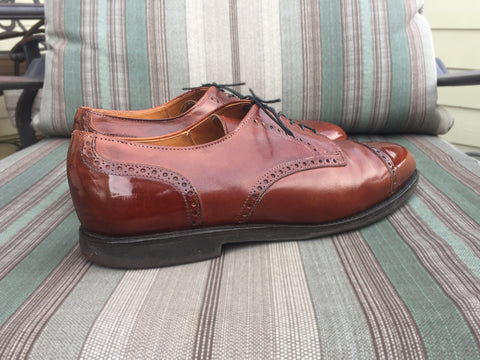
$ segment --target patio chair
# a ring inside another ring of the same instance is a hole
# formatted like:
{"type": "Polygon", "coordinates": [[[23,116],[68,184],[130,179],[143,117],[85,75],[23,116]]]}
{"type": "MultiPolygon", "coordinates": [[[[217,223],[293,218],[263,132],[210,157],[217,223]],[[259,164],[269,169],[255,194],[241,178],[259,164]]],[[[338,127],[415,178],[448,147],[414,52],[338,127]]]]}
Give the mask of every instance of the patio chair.
{"type": "MultiPolygon", "coordinates": [[[[0,161],[0,358],[59,359],[285,359],[480,359],[480,162],[464,154],[437,135],[449,131],[453,118],[436,103],[437,85],[459,82],[455,73],[438,79],[430,30],[422,11],[422,0],[334,1],[159,1],[45,0],[46,36],[49,44],[39,126],[46,138],[0,161]],[[213,81],[227,83],[244,81],[265,99],[282,97],[281,110],[292,118],[331,121],[343,126],[354,140],[381,139],[405,145],[415,156],[421,181],[408,203],[387,218],[363,229],[309,241],[226,245],[220,258],[185,265],[136,271],[104,268],[88,262],[78,248],[78,220],[72,205],[65,172],[65,161],[74,113],[80,105],[102,108],[130,109],[154,107],[182,92],[181,88],[213,81]]],[[[479,72],[463,74],[462,82],[479,84],[479,72]]]]}

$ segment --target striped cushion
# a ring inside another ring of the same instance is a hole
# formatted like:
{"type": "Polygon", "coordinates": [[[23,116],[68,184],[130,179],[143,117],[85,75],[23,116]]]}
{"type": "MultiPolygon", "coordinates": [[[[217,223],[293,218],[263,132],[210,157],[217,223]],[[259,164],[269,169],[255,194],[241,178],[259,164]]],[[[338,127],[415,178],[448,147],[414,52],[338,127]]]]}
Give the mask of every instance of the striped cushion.
{"type": "Polygon", "coordinates": [[[46,93],[42,103],[40,129],[47,134],[69,135],[77,106],[84,105],[103,108],[128,109],[148,108],[161,104],[182,92],[181,88],[214,81],[221,83],[244,81],[265,99],[282,98],[282,111],[292,118],[330,121],[340,125],[350,132],[365,133],[397,133],[401,132],[444,133],[451,127],[452,121],[448,114],[436,107],[436,75],[430,28],[421,12],[423,0],[305,0],[301,1],[279,0],[214,0],[160,1],[152,0],[118,1],[96,0],[45,0],[48,42],[51,48],[47,55],[45,87],[46,93]]]}
{"type": "Polygon", "coordinates": [[[0,359],[63,359],[188,359],[192,358],[243,359],[297,358],[302,359],[479,359],[480,325],[480,170],[478,162],[456,151],[439,138],[423,136],[398,136],[386,138],[408,147],[417,160],[421,179],[416,192],[407,204],[385,220],[358,231],[311,241],[228,245],[220,258],[181,266],[137,271],[114,270],[93,265],[81,256],[78,246],[78,223],[68,191],[65,171],[66,139],[45,140],[0,162],[0,359]]]}

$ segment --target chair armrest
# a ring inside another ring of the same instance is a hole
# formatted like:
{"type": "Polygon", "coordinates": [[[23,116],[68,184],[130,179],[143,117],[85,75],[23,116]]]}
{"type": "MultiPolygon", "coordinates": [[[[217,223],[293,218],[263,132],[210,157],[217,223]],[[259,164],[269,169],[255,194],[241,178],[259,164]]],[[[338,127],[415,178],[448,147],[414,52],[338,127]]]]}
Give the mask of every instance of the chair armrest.
{"type": "Polygon", "coordinates": [[[443,74],[438,76],[437,81],[437,86],[452,86],[475,85],[480,85],[480,70],[473,70],[471,71],[466,71],[451,73],[443,74]]]}
{"type": "Polygon", "coordinates": [[[4,90],[13,89],[24,89],[18,101],[15,113],[16,126],[20,137],[21,143],[24,148],[33,144],[38,141],[31,126],[31,120],[32,108],[35,97],[39,89],[43,87],[43,79],[34,78],[30,78],[23,76],[0,76],[0,95],[4,90]]]}
{"type": "Polygon", "coordinates": [[[37,142],[38,140],[36,137],[34,129],[31,127],[32,115],[32,109],[35,98],[39,89],[30,87],[23,90],[16,107],[15,116],[16,124],[18,132],[20,137],[21,143],[23,148],[27,147],[37,142]]]}
{"type": "Polygon", "coordinates": [[[44,19],[44,4],[0,4],[0,19],[5,20],[14,20],[37,19],[44,19]]]}
{"type": "Polygon", "coordinates": [[[25,88],[34,89],[38,89],[43,87],[43,79],[34,78],[30,78],[23,76],[0,76],[0,94],[3,90],[16,89],[27,89],[25,88]]]}

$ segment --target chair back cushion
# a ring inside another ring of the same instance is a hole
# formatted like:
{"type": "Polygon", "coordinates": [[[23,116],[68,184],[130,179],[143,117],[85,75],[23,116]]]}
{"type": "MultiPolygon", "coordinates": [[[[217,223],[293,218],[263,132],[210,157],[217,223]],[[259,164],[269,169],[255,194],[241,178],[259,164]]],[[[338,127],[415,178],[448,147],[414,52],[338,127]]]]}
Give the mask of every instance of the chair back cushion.
{"type": "Polygon", "coordinates": [[[241,91],[247,92],[250,87],[261,97],[267,99],[282,98],[279,108],[290,118],[328,121],[338,124],[351,133],[396,133],[411,132],[436,134],[446,132],[453,124],[448,114],[437,107],[435,62],[430,28],[422,12],[423,0],[304,0],[300,1],[280,0],[185,0],[134,0],[45,0],[47,42],[50,48],[47,55],[45,87],[38,127],[46,134],[70,135],[75,110],[81,105],[111,109],[138,109],[156,106],[182,93],[182,88],[210,82],[224,83],[247,82],[241,91]]]}

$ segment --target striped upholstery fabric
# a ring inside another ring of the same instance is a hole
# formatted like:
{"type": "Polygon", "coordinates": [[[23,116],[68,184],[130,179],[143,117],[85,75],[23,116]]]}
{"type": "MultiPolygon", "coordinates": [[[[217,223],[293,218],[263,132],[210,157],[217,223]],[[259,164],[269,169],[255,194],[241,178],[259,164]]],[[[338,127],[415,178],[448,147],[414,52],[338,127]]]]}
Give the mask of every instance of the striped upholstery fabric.
{"type": "Polygon", "coordinates": [[[251,86],[258,95],[267,99],[282,98],[282,109],[290,118],[320,120],[337,123],[351,133],[400,133],[411,132],[435,134],[446,132],[453,123],[446,111],[436,107],[436,74],[430,29],[422,13],[423,0],[303,0],[299,1],[281,0],[161,0],[45,0],[48,43],[52,47],[47,56],[45,87],[47,95],[43,97],[39,127],[44,133],[54,135],[69,135],[77,106],[84,105],[100,108],[131,109],[149,108],[163,103],[182,92],[181,88],[209,82],[227,83],[244,81],[249,85],[242,88],[243,93],[251,86]]]}
{"type": "Polygon", "coordinates": [[[79,225],[69,195],[65,171],[66,139],[45,140],[0,162],[0,359],[188,359],[193,358],[250,359],[480,359],[480,167],[478,162],[456,151],[439,138],[426,136],[397,136],[386,139],[406,146],[416,157],[421,178],[418,188],[408,204],[383,221],[358,231],[311,241],[236,245],[226,247],[221,258],[192,264],[158,269],[130,271],[108,269],[88,263],[79,253],[77,229],[79,225]]]}

